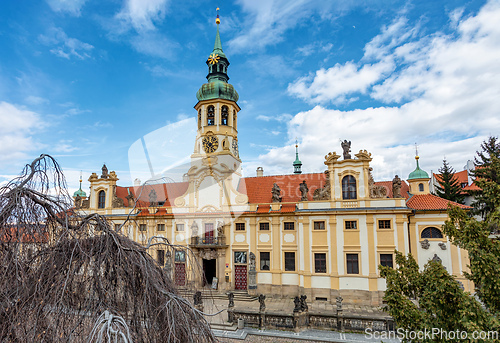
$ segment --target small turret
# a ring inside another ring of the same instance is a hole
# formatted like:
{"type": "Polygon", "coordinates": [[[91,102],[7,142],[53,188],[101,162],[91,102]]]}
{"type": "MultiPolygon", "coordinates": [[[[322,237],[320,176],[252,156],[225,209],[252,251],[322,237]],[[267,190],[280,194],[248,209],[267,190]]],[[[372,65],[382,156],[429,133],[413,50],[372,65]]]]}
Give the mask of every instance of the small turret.
{"type": "Polygon", "coordinates": [[[410,194],[430,194],[429,186],[429,182],[430,178],[427,172],[421,169],[420,170],[418,151],[416,151],[416,157],[415,155],[416,165],[416,169],[410,173],[408,177],[408,181],[410,188],[410,194]]]}
{"type": "Polygon", "coordinates": [[[296,158],[294,162],[293,163],[294,170],[294,174],[300,174],[302,173],[301,168],[302,164],[300,160],[299,161],[298,148],[298,142],[296,139],[296,146],[295,144],[296,152],[296,158]]]}

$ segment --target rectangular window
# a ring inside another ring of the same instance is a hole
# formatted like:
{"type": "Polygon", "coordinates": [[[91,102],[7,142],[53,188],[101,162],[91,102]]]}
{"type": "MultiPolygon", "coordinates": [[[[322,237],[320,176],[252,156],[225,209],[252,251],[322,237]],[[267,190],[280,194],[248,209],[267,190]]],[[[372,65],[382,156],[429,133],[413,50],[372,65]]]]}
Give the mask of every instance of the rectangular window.
{"type": "Polygon", "coordinates": [[[356,230],[357,228],[357,222],[355,221],[345,221],[345,229],[348,230],[356,230]]]}
{"type": "Polygon", "coordinates": [[[270,227],[268,222],[263,222],[259,224],[260,226],[260,230],[269,230],[269,226],[270,227]]]}
{"type": "Polygon", "coordinates": [[[139,224],[139,231],[143,232],[146,231],[147,231],[147,225],[145,224],[139,224]]]}
{"type": "Polygon", "coordinates": [[[295,252],[286,252],[284,253],[285,261],[285,271],[295,271],[295,252]]]}
{"type": "Polygon", "coordinates": [[[245,223],[236,223],[236,230],[239,231],[244,231],[245,229],[245,223]]]}
{"type": "Polygon", "coordinates": [[[326,253],[316,253],[314,254],[315,266],[315,272],[318,273],[325,273],[327,272],[326,261],[326,253]]]}
{"type": "Polygon", "coordinates": [[[359,274],[359,269],[358,254],[346,254],[347,268],[347,274],[359,274]]]}
{"type": "Polygon", "coordinates": [[[379,229],[390,229],[391,227],[391,221],[389,220],[380,220],[379,219],[378,224],[379,229]]]}
{"type": "Polygon", "coordinates": [[[380,254],[380,264],[383,266],[385,266],[393,268],[393,254],[380,254]]]}
{"type": "Polygon", "coordinates": [[[164,266],[165,252],[164,250],[157,250],[157,259],[158,263],[162,266],[164,266]]]}
{"type": "Polygon", "coordinates": [[[165,231],[165,224],[157,224],[157,231],[165,231]]]}
{"type": "Polygon", "coordinates": [[[260,270],[267,271],[271,270],[270,269],[270,252],[260,252],[260,270]]]}
{"type": "Polygon", "coordinates": [[[323,221],[315,221],[314,224],[314,230],[325,230],[325,222],[323,221]]]}
{"type": "Polygon", "coordinates": [[[294,230],[294,222],[285,222],[284,225],[284,230],[294,230]]]}
{"type": "Polygon", "coordinates": [[[184,224],[176,224],[176,231],[184,231],[184,224]]]}
{"type": "Polygon", "coordinates": [[[186,256],[185,251],[181,250],[176,250],[175,253],[175,262],[186,262],[186,256]]]}
{"type": "Polygon", "coordinates": [[[247,252],[241,251],[235,251],[234,254],[234,263],[241,264],[246,264],[247,262],[247,252]]]}

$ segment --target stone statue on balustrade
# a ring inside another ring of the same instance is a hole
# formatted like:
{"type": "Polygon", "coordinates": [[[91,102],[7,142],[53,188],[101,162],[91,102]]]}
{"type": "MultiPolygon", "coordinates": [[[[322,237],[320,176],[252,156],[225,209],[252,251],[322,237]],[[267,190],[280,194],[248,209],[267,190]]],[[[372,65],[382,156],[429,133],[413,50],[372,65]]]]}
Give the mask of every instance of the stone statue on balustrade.
{"type": "Polygon", "coordinates": [[[395,175],[394,179],[392,181],[392,188],[393,198],[402,198],[401,192],[402,182],[398,175],[395,175]]]}
{"type": "Polygon", "coordinates": [[[304,181],[300,184],[299,189],[301,193],[301,200],[299,201],[308,201],[308,191],[309,189],[307,185],[305,180],[302,180],[304,181]]]}
{"type": "Polygon", "coordinates": [[[282,200],[281,194],[281,190],[279,186],[275,183],[274,183],[271,191],[272,195],[272,202],[281,202],[282,200]]]}

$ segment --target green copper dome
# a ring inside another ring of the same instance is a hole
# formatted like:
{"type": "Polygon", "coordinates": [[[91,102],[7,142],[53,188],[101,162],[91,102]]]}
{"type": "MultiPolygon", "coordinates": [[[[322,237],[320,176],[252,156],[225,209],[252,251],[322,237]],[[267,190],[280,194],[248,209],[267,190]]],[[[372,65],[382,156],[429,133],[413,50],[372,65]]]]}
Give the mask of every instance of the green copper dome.
{"type": "Polygon", "coordinates": [[[80,188],[79,190],[75,191],[73,196],[75,197],[78,196],[82,197],[86,197],[86,193],[80,188]]]}
{"type": "Polygon", "coordinates": [[[196,94],[198,101],[217,99],[222,99],[237,102],[240,97],[232,85],[228,83],[229,77],[227,74],[227,70],[230,63],[223,51],[219,31],[219,25],[220,21],[218,16],[216,21],[217,25],[217,31],[213,50],[206,62],[208,68],[207,83],[203,84],[196,94]]]}
{"type": "Polygon", "coordinates": [[[212,82],[206,83],[201,86],[196,95],[198,101],[213,99],[223,99],[232,101],[237,102],[239,98],[238,94],[232,85],[227,83],[220,80],[215,80],[212,82]]]}
{"type": "Polygon", "coordinates": [[[421,169],[420,169],[418,160],[419,158],[420,157],[416,156],[416,160],[417,166],[415,170],[409,174],[408,180],[417,179],[428,179],[429,177],[428,173],[425,171],[421,169]]]}

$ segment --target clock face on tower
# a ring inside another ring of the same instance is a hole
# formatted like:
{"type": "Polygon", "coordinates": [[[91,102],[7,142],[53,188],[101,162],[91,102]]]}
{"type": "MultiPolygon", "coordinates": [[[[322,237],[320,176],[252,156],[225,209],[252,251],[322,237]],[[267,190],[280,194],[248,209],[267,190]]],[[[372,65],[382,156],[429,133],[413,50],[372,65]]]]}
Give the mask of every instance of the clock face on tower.
{"type": "Polygon", "coordinates": [[[216,136],[211,135],[209,136],[205,136],[202,141],[203,147],[206,153],[212,153],[217,150],[219,144],[218,140],[216,136]]]}
{"type": "Polygon", "coordinates": [[[235,139],[234,138],[232,142],[232,146],[233,154],[236,156],[238,156],[238,143],[236,138],[235,139]]]}

